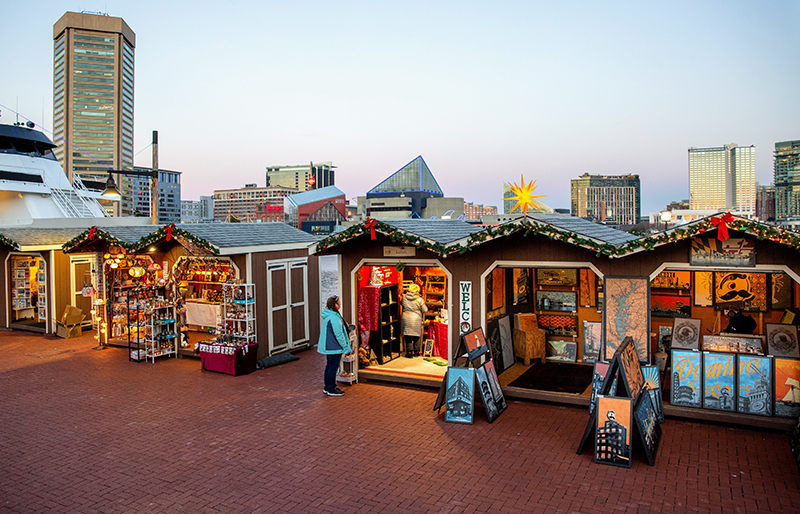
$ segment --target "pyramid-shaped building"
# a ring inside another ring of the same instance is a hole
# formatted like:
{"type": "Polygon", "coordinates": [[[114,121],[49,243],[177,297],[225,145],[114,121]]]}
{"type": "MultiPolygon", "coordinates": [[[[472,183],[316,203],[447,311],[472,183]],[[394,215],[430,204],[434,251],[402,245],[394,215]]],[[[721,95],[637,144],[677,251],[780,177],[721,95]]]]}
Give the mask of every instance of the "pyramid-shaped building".
{"type": "Polygon", "coordinates": [[[370,210],[374,216],[382,212],[391,217],[419,217],[427,203],[427,199],[432,197],[443,198],[444,194],[422,156],[418,156],[369,191],[366,196],[371,202],[370,210]],[[387,199],[384,205],[375,199],[387,199]]]}

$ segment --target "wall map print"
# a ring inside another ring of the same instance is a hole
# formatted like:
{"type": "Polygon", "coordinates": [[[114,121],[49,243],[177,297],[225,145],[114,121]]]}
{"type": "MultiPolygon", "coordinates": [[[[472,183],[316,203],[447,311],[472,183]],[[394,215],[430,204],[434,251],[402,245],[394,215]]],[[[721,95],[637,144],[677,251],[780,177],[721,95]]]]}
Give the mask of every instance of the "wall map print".
{"type": "Polygon", "coordinates": [[[648,306],[649,288],[649,281],[647,277],[606,277],[604,281],[605,320],[604,327],[604,360],[610,360],[626,336],[633,338],[637,353],[640,361],[649,362],[650,355],[649,332],[649,310],[648,306]]]}
{"type": "Polygon", "coordinates": [[[704,236],[692,239],[690,265],[718,266],[753,267],[756,259],[755,246],[755,239],[746,238],[730,238],[724,241],[720,241],[716,237],[704,236]]]}

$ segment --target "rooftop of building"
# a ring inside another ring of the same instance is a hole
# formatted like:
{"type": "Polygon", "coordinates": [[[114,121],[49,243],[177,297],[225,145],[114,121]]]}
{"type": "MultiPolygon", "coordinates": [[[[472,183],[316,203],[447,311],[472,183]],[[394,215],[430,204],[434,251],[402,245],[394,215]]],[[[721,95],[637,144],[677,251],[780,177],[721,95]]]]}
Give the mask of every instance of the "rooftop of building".
{"type": "Polygon", "coordinates": [[[444,194],[421,155],[407,164],[366,193],[368,194],[389,193],[422,192],[426,192],[443,196],[444,194]]]}
{"type": "Polygon", "coordinates": [[[284,199],[296,206],[304,205],[324,200],[327,200],[346,195],[346,194],[335,186],[328,186],[318,189],[314,189],[304,192],[298,193],[287,197],[284,199]]]}

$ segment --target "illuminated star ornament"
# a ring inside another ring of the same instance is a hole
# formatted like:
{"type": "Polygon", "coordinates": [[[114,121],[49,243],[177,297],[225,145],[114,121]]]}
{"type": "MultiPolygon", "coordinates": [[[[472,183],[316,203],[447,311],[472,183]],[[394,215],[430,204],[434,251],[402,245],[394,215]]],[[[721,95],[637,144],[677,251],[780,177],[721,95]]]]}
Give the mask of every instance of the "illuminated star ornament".
{"type": "Polygon", "coordinates": [[[511,184],[511,190],[517,196],[508,197],[507,199],[518,201],[510,213],[512,213],[519,207],[524,215],[527,215],[528,209],[532,207],[539,211],[543,210],[538,207],[534,201],[535,198],[540,198],[547,195],[534,195],[532,194],[536,187],[536,181],[535,180],[526,185],[524,181],[524,176],[521,175],[521,183],[519,186],[516,184],[511,184]]]}

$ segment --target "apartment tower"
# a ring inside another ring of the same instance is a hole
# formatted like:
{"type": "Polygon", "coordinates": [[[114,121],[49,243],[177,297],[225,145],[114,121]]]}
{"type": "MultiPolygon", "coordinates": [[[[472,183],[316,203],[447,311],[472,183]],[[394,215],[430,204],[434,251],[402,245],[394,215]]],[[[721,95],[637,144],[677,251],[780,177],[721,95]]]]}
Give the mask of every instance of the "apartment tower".
{"type": "Polygon", "coordinates": [[[597,220],[620,225],[632,225],[638,223],[641,215],[641,189],[639,175],[624,175],[616,176],[594,175],[585,173],[576,179],[571,179],[571,214],[581,218],[592,217],[597,220]]]}
{"type": "MultiPolygon", "coordinates": [[[[76,173],[84,180],[106,182],[109,169],[121,170],[133,168],[134,86],[134,62],[135,34],[123,19],[98,13],[83,13],[67,12],[53,26],[54,49],[53,130],[57,157],[71,181],[76,173]]],[[[118,187],[122,193],[122,202],[107,204],[106,209],[114,215],[132,215],[131,182],[127,177],[114,175],[118,187]]]]}
{"type": "Polygon", "coordinates": [[[776,219],[781,220],[795,220],[800,219],[800,140],[795,140],[775,143],[774,156],[775,211],[776,219]]]}
{"type": "Polygon", "coordinates": [[[735,144],[729,144],[722,147],[702,148],[688,148],[689,166],[690,209],[695,210],[713,209],[722,210],[730,210],[741,216],[754,217],[756,208],[755,165],[755,146],[740,147],[735,144]]]}

